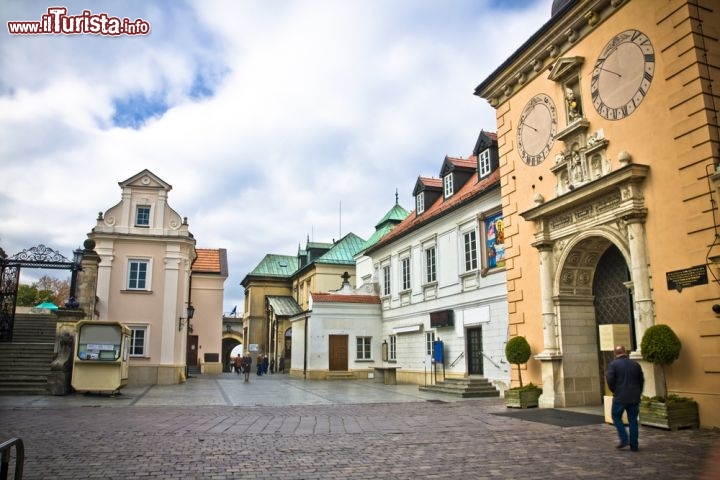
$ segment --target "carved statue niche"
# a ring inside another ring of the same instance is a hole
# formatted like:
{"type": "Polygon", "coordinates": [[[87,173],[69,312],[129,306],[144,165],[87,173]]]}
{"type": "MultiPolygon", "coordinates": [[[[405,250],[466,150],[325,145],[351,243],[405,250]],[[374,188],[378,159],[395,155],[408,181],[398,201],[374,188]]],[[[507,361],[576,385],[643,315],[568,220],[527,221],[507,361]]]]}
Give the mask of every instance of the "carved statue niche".
{"type": "Polygon", "coordinates": [[[564,95],[567,118],[567,123],[569,124],[583,117],[583,113],[582,106],[578,92],[579,90],[577,80],[573,83],[564,84],[564,95]]]}

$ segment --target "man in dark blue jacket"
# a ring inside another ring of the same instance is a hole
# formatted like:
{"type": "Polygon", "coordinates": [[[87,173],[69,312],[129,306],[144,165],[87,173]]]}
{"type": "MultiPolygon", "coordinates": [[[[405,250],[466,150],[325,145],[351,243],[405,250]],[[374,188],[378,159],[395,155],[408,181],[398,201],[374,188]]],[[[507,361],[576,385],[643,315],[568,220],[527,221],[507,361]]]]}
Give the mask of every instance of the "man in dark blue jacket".
{"type": "Polygon", "coordinates": [[[616,448],[623,448],[630,445],[632,451],[639,451],[638,441],[639,431],[638,423],[639,405],[644,383],[644,376],[640,364],[630,359],[624,346],[619,345],[614,348],[615,359],[608,366],[606,373],[607,384],[613,393],[612,414],[613,423],[617,430],[620,442],[616,448]],[[622,418],[625,411],[627,415],[629,431],[629,438],[622,418]]]}

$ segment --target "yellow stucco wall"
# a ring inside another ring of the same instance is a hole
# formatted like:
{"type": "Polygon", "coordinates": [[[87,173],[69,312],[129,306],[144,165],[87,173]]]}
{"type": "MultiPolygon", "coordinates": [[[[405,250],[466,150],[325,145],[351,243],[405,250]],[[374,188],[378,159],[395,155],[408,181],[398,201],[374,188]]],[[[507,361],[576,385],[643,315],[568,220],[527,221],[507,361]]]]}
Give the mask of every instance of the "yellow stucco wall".
{"type": "MultiPolygon", "coordinates": [[[[706,178],[717,158],[718,130],[708,125],[713,106],[710,96],[701,94],[709,75],[715,79],[714,95],[718,95],[720,47],[717,40],[720,21],[719,5],[705,1],[701,10],[682,1],[631,0],[623,3],[612,11],[603,13],[597,24],[583,23],[586,35],[555,58],[545,58],[541,73],[524,84],[514,84],[511,93],[496,103],[506,241],[506,258],[509,305],[510,334],[527,336],[535,355],[543,350],[543,330],[540,281],[540,253],[531,245],[535,240],[535,226],[519,215],[537,206],[535,200],[539,194],[547,201],[557,197],[554,158],[566,145],[556,140],[547,158],[537,166],[527,166],[518,155],[516,131],[522,109],[533,95],[541,92],[550,96],[558,108],[558,132],[567,126],[562,85],[550,79],[548,73],[558,58],[581,57],[585,59],[579,70],[579,87],[584,116],[589,123],[588,134],[601,130],[608,141],[607,154],[612,172],[621,169],[621,152],[627,152],[635,163],[650,166],[649,174],[642,185],[647,216],[645,220],[646,244],[654,322],[669,324],[684,343],[680,358],[666,370],[669,393],[691,396],[699,402],[702,426],[720,426],[720,373],[716,366],[720,353],[720,323],[710,307],[720,299],[720,289],[711,274],[709,284],[685,288],[680,292],[666,288],[666,273],[704,264],[715,235],[711,196],[717,204],[718,198],[706,178]],[[637,110],[625,119],[612,121],[602,118],[593,107],[591,89],[593,67],[599,54],[614,35],[629,29],[640,30],[650,38],[655,52],[655,70],[651,86],[637,110]],[[709,50],[710,68],[698,63],[702,51],[693,42],[703,41],[696,35],[701,28],[706,35],[704,47],[709,50]]],[[[540,363],[531,360],[522,378],[542,384],[540,363]]],[[[501,75],[520,69],[530,60],[520,55],[501,75]]],[[[559,38],[553,30],[536,42],[549,49],[551,37],[559,38]]],[[[579,6],[572,16],[577,19],[588,13],[579,6]]],[[[716,263],[709,267],[719,276],[716,263]]]]}

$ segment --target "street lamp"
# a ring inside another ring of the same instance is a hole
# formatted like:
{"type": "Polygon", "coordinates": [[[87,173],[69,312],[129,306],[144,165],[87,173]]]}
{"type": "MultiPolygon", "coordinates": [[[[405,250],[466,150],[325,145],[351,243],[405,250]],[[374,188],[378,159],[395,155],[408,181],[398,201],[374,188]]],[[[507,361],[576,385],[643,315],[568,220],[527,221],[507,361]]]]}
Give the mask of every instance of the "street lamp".
{"type": "Polygon", "coordinates": [[[185,324],[185,320],[188,320],[188,324],[189,326],[189,321],[193,318],[195,310],[194,306],[190,303],[186,311],[186,317],[179,317],[179,324],[178,331],[182,331],[183,328],[185,324]]]}
{"type": "Polygon", "coordinates": [[[77,282],[77,278],[78,272],[82,270],[81,264],[83,256],[83,250],[79,248],[73,251],[73,259],[71,267],[71,279],[69,297],[65,305],[66,308],[75,309],[79,308],[79,303],[76,298],[77,282]]]}

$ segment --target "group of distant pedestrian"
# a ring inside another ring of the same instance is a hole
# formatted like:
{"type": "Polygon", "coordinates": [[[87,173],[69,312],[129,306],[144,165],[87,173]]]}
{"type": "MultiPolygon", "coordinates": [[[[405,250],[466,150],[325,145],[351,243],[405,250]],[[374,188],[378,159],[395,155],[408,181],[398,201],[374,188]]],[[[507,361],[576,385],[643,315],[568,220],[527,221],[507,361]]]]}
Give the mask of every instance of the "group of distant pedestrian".
{"type": "MultiPolygon", "coordinates": [[[[234,370],[237,374],[244,373],[244,382],[249,382],[249,378],[252,367],[253,360],[248,351],[242,356],[239,354],[232,359],[231,364],[231,371],[234,370]]],[[[275,359],[270,360],[266,355],[260,354],[257,356],[256,371],[258,376],[266,375],[268,371],[272,374],[276,373],[275,359]]],[[[285,358],[280,358],[277,368],[277,373],[285,373],[285,358]]]]}

